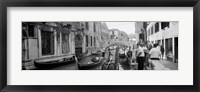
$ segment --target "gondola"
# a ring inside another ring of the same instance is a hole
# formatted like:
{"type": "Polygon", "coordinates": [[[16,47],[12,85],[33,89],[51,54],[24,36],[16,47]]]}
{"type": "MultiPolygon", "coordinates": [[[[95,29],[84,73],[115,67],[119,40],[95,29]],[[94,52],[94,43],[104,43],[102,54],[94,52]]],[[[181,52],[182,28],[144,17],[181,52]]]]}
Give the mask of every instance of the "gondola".
{"type": "Polygon", "coordinates": [[[103,60],[99,58],[100,59],[95,62],[93,62],[86,64],[82,64],[78,63],[78,69],[81,70],[87,70],[92,69],[96,67],[97,67],[102,64],[103,60]]]}
{"type": "Polygon", "coordinates": [[[50,68],[62,65],[66,64],[75,63],[76,61],[75,62],[75,57],[73,56],[69,57],[59,57],[49,58],[43,59],[35,60],[34,65],[38,68],[44,68],[45,69],[46,68],[50,68]]]}

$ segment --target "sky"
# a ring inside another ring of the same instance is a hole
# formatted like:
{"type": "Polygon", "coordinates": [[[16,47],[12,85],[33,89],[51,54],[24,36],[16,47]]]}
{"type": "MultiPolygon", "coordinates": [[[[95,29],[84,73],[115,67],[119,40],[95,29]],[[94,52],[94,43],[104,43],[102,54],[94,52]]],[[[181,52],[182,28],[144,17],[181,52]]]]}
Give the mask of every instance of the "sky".
{"type": "Polygon", "coordinates": [[[109,29],[120,29],[118,30],[123,31],[127,33],[128,34],[132,33],[135,34],[135,22],[105,22],[107,25],[109,29]]]}

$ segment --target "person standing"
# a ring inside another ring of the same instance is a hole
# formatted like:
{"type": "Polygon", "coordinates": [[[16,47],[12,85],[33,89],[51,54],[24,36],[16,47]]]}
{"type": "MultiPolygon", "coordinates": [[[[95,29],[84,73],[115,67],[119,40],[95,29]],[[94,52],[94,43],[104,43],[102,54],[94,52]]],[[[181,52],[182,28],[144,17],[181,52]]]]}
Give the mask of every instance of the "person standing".
{"type": "Polygon", "coordinates": [[[132,56],[132,52],[130,46],[127,52],[126,51],[127,58],[131,61],[132,56]]]}
{"type": "Polygon", "coordinates": [[[160,60],[161,54],[161,53],[160,49],[157,48],[158,44],[154,44],[154,47],[149,51],[150,59],[151,60],[160,60]]]}
{"type": "Polygon", "coordinates": [[[74,61],[75,59],[76,65],[77,70],[79,70],[79,66],[80,66],[78,62],[78,59],[75,54],[73,57],[74,61]]]}
{"type": "Polygon", "coordinates": [[[164,53],[164,48],[161,44],[160,50],[162,55],[161,58],[163,61],[164,53]]]}
{"type": "Polygon", "coordinates": [[[137,51],[137,58],[138,66],[138,70],[143,70],[144,68],[144,63],[146,59],[145,56],[145,50],[147,50],[147,49],[144,45],[144,43],[140,43],[137,51]]]}

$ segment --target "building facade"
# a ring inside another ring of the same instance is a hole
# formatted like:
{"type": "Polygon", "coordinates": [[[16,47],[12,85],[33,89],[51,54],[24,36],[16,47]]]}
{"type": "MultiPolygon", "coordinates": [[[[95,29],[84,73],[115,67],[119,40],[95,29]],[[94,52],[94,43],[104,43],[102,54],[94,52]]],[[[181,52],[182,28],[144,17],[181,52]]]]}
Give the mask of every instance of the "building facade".
{"type": "Polygon", "coordinates": [[[110,33],[110,38],[111,42],[116,42],[120,40],[118,39],[120,35],[118,34],[120,34],[120,30],[116,29],[110,29],[109,32],[110,30],[109,35],[110,33]]]}
{"type": "Polygon", "coordinates": [[[122,31],[120,31],[119,37],[119,41],[124,42],[128,42],[128,34],[126,32],[122,31]]]}
{"type": "Polygon", "coordinates": [[[151,22],[147,27],[147,40],[151,42],[152,44],[154,43],[158,43],[163,46],[165,50],[164,55],[166,59],[167,57],[167,59],[172,61],[176,63],[178,62],[178,22],[151,22]]]}
{"type": "Polygon", "coordinates": [[[118,30],[119,29],[111,29],[110,32],[110,39],[111,43],[117,43],[129,45],[127,44],[128,40],[128,34],[126,32],[118,30]]]}
{"type": "Polygon", "coordinates": [[[132,34],[134,33],[128,35],[128,42],[130,47],[131,45],[131,49],[135,48],[136,46],[135,47],[136,41],[136,34],[132,34]]]}
{"type": "Polygon", "coordinates": [[[135,30],[136,36],[136,40],[137,44],[139,42],[145,42],[146,44],[147,40],[147,35],[146,31],[147,25],[150,23],[146,22],[135,22],[135,30]]]}
{"type": "Polygon", "coordinates": [[[99,43],[100,35],[99,37],[100,31],[99,33],[100,27],[100,23],[98,22],[23,22],[22,25],[22,65],[23,69],[31,69],[35,68],[34,66],[34,62],[38,60],[46,62],[57,59],[70,58],[74,55],[80,56],[85,54],[90,55],[90,54],[99,50],[99,43]],[[49,61],[46,60],[48,59],[49,61]]]}
{"type": "Polygon", "coordinates": [[[85,39],[84,37],[85,41],[85,50],[86,48],[85,53],[88,55],[92,54],[90,53],[95,53],[100,50],[101,33],[101,22],[86,22],[85,39]]]}
{"type": "Polygon", "coordinates": [[[101,23],[101,30],[100,28],[101,31],[100,36],[101,34],[100,41],[100,48],[102,48],[108,46],[110,43],[110,38],[109,29],[107,25],[105,24],[107,23],[101,23]]]}

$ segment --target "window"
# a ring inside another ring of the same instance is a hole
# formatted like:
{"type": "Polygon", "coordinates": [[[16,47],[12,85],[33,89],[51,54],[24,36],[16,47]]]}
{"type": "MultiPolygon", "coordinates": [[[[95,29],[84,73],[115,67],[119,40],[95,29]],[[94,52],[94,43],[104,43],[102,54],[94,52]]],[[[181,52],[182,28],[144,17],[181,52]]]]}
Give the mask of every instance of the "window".
{"type": "Polygon", "coordinates": [[[42,46],[42,55],[53,55],[54,53],[54,33],[49,31],[46,31],[42,30],[41,32],[41,36],[42,42],[41,40],[42,46]]]}
{"type": "Polygon", "coordinates": [[[89,42],[88,43],[89,38],[88,40],[88,35],[86,35],[86,45],[88,48],[89,42]]]}
{"type": "Polygon", "coordinates": [[[92,35],[91,37],[91,47],[92,45],[92,35]]]}
{"type": "Polygon", "coordinates": [[[155,26],[155,33],[159,31],[159,23],[156,23],[155,26]]]}
{"type": "Polygon", "coordinates": [[[114,36],[116,35],[110,35],[110,38],[113,39],[114,39],[114,36]]]}
{"type": "Polygon", "coordinates": [[[151,34],[151,29],[149,29],[149,37],[151,34]]]}
{"type": "Polygon", "coordinates": [[[65,54],[70,52],[69,43],[69,32],[63,31],[61,32],[62,38],[62,53],[65,54]]]}
{"type": "Polygon", "coordinates": [[[169,52],[172,52],[172,39],[171,37],[168,41],[168,44],[169,52]]]}
{"type": "Polygon", "coordinates": [[[90,23],[86,22],[86,30],[89,30],[89,24],[90,23]]]}
{"type": "Polygon", "coordinates": [[[139,34],[139,39],[144,39],[144,34],[139,34]]]}
{"type": "Polygon", "coordinates": [[[94,37],[94,46],[96,46],[96,37],[94,37]]]}
{"type": "Polygon", "coordinates": [[[75,39],[74,37],[75,41],[75,48],[82,48],[82,46],[83,38],[81,34],[79,34],[75,35],[75,39]]]}
{"type": "Polygon", "coordinates": [[[150,36],[150,28],[147,32],[148,36],[150,36]]]}
{"type": "Polygon", "coordinates": [[[167,27],[169,27],[169,22],[161,22],[161,29],[163,29],[167,27]]]}
{"type": "Polygon", "coordinates": [[[172,38],[168,38],[170,39],[164,39],[166,40],[165,43],[166,41],[165,46],[166,46],[166,50],[165,50],[167,55],[172,54],[172,38]]]}
{"type": "Polygon", "coordinates": [[[153,33],[153,25],[151,28],[151,36],[153,33]]]}
{"type": "Polygon", "coordinates": [[[93,28],[94,26],[94,32],[96,32],[96,27],[95,22],[93,28]]]}
{"type": "Polygon", "coordinates": [[[28,25],[28,36],[31,37],[35,37],[35,31],[34,30],[35,26],[33,25],[28,25]]]}
{"type": "Polygon", "coordinates": [[[28,37],[27,32],[27,27],[25,23],[22,23],[22,36],[23,38],[27,38],[28,37]]]}

